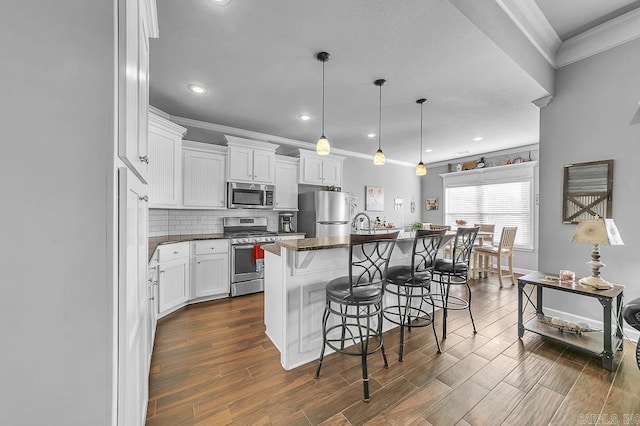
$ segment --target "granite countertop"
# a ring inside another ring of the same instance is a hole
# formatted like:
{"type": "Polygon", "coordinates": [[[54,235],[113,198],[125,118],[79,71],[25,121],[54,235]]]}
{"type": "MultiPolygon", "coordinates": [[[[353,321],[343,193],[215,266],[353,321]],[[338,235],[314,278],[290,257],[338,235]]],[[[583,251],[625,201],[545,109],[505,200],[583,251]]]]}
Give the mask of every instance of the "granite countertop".
{"type": "MultiPolygon", "coordinates": [[[[349,247],[349,236],[341,236],[339,237],[307,238],[301,239],[280,241],[273,244],[262,246],[263,249],[273,254],[280,255],[280,251],[281,247],[296,251],[306,251],[349,247]]],[[[395,241],[399,242],[406,242],[413,241],[414,237],[407,233],[395,241]]]]}
{"type": "Polygon", "coordinates": [[[225,239],[226,238],[224,234],[190,234],[186,235],[171,235],[155,237],[149,237],[148,250],[149,250],[148,255],[149,259],[151,258],[156,249],[158,245],[182,242],[190,241],[203,240],[225,239]]]}

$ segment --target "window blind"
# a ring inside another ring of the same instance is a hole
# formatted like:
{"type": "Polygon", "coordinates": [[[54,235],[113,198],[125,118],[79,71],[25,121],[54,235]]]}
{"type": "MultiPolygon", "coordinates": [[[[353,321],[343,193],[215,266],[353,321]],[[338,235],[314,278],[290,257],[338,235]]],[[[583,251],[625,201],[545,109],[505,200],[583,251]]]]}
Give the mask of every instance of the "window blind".
{"type": "Polygon", "coordinates": [[[506,226],[518,226],[515,243],[516,248],[533,249],[533,233],[532,178],[520,181],[479,184],[445,188],[445,221],[447,225],[455,225],[455,220],[465,220],[469,225],[478,224],[495,224],[494,244],[498,244],[502,229],[506,226]]]}

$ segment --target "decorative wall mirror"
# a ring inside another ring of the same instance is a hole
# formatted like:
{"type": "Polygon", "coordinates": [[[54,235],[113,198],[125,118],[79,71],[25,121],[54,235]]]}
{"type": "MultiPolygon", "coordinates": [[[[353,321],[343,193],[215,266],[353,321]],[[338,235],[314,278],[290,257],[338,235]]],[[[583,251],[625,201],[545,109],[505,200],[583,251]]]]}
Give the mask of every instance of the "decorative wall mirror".
{"type": "Polygon", "coordinates": [[[612,212],[613,159],[565,165],[564,170],[563,201],[563,224],[576,224],[582,219],[589,219],[598,216],[610,219],[612,212]]]}

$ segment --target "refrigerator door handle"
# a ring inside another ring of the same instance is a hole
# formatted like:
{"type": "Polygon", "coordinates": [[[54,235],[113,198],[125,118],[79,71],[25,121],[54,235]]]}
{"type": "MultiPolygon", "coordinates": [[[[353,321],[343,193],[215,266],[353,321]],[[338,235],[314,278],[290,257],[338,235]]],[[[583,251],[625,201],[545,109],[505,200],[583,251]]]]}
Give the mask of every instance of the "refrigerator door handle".
{"type": "Polygon", "coordinates": [[[316,222],[319,224],[325,224],[329,225],[334,224],[347,224],[350,222],[346,221],[323,221],[321,222],[316,222]]]}

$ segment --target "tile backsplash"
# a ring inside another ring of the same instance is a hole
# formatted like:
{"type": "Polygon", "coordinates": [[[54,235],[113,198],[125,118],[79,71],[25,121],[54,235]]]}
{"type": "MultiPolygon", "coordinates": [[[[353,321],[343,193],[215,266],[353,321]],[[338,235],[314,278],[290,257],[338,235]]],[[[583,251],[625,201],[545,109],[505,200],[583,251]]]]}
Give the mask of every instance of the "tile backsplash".
{"type": "Polygon", "coordinates": [[[163,209],[149,209],[149,237],[153,237],[169,235],[176,235],[222,233],[223,229],[222,221],[224,217],[267,217],[269,231],[277,231],[279,217],[277,211],[243,209],[229,210],[185,210],[163,209]]]}

